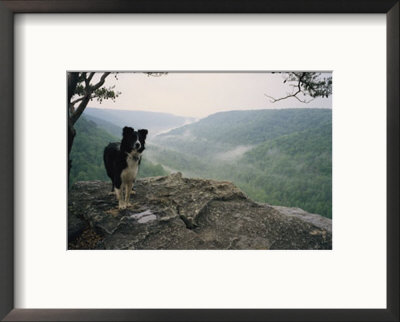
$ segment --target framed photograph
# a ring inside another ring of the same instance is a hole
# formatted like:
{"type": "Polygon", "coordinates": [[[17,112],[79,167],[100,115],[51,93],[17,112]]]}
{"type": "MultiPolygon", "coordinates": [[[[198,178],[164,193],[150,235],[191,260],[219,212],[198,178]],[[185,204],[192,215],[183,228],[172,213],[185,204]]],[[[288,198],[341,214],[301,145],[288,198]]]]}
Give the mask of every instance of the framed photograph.
{"type": "Polygon", "coordinates": [[[225,2],[174,1],[167,4],[151,1],[0,1],[1,120],[2,164],[1,184],[0,317],[6,321],[66,320],[161,321],[167,320],[298,321],[320,320],[399,321],[399,247],[399,139],[399,1],[350,1],[344,4],[333,1],[275,1],[225,2]]]}

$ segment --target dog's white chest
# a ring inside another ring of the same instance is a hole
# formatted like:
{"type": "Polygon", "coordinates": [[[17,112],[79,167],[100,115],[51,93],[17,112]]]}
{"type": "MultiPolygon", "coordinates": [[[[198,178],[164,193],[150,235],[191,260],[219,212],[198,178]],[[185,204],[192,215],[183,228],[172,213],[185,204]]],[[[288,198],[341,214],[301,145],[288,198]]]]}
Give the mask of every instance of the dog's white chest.
{"type": "Polygon", "coordinates": [[[131,182],[135,181],[137,175],[138,169],[138,161],[140,161],[136,158],[128,157],[127,160],[127,167],[121,171],[121,178],[122,182],[131,182]]]}

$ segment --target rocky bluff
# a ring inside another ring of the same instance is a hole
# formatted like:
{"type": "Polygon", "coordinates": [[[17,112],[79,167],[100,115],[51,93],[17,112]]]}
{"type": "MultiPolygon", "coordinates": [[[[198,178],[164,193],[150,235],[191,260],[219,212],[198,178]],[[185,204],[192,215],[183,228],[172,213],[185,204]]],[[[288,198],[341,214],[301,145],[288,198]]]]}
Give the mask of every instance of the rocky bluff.
{"type": "Polygon", "coordinates": [[[332,249],[331,219],[314,214],[310,214],[300,209],[268,205],[254,202],[232,183],[212,180],[183,178],[179,172],[168,176],[145,178],[137,181],[135,185],[136,193],[131,196],[132,207],[118,211],[115,195],[109,195],[111,183],[97,181],[77,182],[70,188],[68,206],[68,229],[69,249],[254,249],[332,249]]]}

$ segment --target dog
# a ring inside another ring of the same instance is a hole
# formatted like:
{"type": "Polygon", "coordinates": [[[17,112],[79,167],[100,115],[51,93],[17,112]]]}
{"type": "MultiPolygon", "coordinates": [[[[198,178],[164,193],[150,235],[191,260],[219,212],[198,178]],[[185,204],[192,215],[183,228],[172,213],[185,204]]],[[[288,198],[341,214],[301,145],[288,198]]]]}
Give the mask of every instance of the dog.
{"type": "Polygon", "coordinates": [[[129,206],[130,206],[129,199],[139,168],[142,153],[145,149],[145,142],[148,132],[146,129],[141,129],[137,131],[130,127],[124,126],[122,133],[122,141],[110,143],[105,147],[103,157],[104,163],[108,177],[112,180],[112,191],[115,191],[118,202],[118,209],[124,209],[129,206]]]}

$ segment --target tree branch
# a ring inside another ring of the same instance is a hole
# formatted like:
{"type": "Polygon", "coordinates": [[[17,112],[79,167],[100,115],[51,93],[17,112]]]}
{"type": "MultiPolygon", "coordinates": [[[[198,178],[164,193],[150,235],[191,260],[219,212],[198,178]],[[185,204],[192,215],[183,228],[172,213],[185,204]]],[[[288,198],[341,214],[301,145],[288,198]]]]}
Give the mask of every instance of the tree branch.
{"type": "Polygon", "coordinates": [[[288,96],[282,97],[277,99],[273,97],[266,94],[264,94],[265,96],[269,98],[272,103],[274,103],[278,101],[284,100],[292,97],[297,99],[299,101],[303,103],[309,103],[315,99],[316,98],[312,98],[309,100],[301,100],[297,95],[303,92],[301,90],[300,88],[296,93],[290,94],[286,95],[288,96]]]}
{"type": "Polygon", "coordinates": [[[99,88],[104,84],[105,80],[111,73],[112,72],[107,72],[105,73],[101,76],[101,77],[99,82],[93,86],[91,87],[92,91],[93,92],[99,88]]]}
{"type": "Polygon", "coordinates": [[[92,74],[91,72],[88,78],[87,77],[89,84],[95,74],[93,71],[92,74]]]}
{"type": "Polygon", "coordinates": [[[89,78],[86,77],[86,73],[83,74],[84,79],[85,83],[85,90],[86,94],[82,97],[76,100],[77,102],[82,101],[79,105],[73,112],[70,116],[70,117],[72,124],[76,124],[75,123],[79,118],[83,112],[91,98],[94,91],[95,91],[99,88],[104,85],[106,77],[107,78],[111,73],[109,72],[105,72],[101,77],[98,83],[91,87],[88,81],[88,80],[93,78],[92,72],[89,76],[89,78]]]}
{"type": "Polygon", "coordinates": [[[308,72],[292,72],[288,73],[283,73],[286,75],[283,83],[292,82],[292,84],[288,84],[288,86],[293,88],[293,93],[289,94],[289,93],[284,97],[279,98],[275,98],[264,93],[264,95],[269,98],[272,103],[283,100],[293,97],[297,99],[300,103],[309,103],[318,97],[328,97],[332,92],[331,86],[332,82],[330,77],[321,79],[320,81],[319,77],[322,73],[308,72]],[[298,94],[302,94],[305,98],[303,99],[299,98],[298,94]],[[306,97],[311,97],[311,99],[307,100],[306,97]]]}
{"type": "Polygon", "coordinates": [[[81,101],[86,97],[84,96],[81,97],[69,103],[72,105],[72,106],[81,101]]]}
{"type": "MultiPolygon", "coordinates": [[[[70,104],[74,105],[79,102],[85,99],[86,98],[86,94],[85,96],[83,96],[71,102],[70,104]]],[[[89,100],[95,97],[91,95],[89,99],[89,100]]]]}

